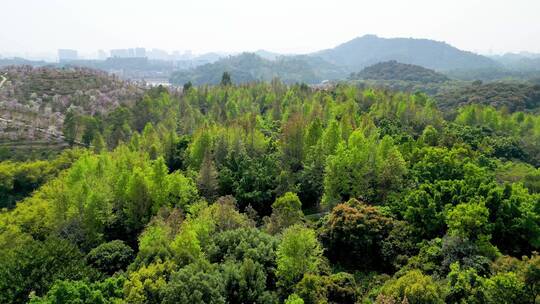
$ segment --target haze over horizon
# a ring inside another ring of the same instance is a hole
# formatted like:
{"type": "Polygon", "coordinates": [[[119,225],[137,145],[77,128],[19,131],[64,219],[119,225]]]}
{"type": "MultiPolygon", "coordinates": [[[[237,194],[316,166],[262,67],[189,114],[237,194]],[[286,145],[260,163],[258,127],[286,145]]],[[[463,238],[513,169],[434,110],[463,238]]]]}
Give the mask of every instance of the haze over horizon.
{"type": "Polygon", "coordinates": [[[483,54],[527,51],[540,53],[540,38],[540,24],[537,17],[540,7],[540,1],[528,0],[517,0],[508,5],[506,1],[496,0],[488,4],[479,0],[459,0],[445,3],[423,0],[415,0],[406,2],[384,0],[373,3],[343,0],[329,1],[287,1],[283,0],[255,2],[246,0],[218,1],[209,0],[187,1],[156,0],[152,1],[117,1],[22,0],[3,3],[0,15],[3,25],[0,29],[0,54],[26,54],[55,53],[58,48],[78,49],[83,55],[93,53],[100,49],[108,49],[135,47],[156,48],[168,50],[190,50],[195,53],[255,51],[261,49],[282,53],[307,53],[333,47],[356,37],[372,34],[387,38],[402,37],[423,38],[444,41],[458,48],[483,54]]]}

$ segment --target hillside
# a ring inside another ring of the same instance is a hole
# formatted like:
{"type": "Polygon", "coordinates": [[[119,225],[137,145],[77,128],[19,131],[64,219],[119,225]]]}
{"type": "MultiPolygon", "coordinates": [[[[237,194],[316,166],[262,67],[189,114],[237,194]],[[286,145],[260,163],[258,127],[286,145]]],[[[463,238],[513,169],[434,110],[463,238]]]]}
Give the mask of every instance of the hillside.
{"type": "Polygon", "coordinates": [[[394,60],[385,62],[381,62],[365,68],[360,72],[351,74],[350,79],[362,79],[385,80],[392,80],[413,81],[425,83],[440,82],[448,81],[450,79],[443,74],[434,71],[420,66],[400,63],[394,60]]]}
{"type": "Polygon", "coordinates": [[[505,108],[511,112],[520,111],[538,111],[540,108],[540,84],[536,84],[521,82],[498,81],[489,83],[475,82],[462,85],[451,86],[439,91],[435,96],[439,106],[443,110],[451,109],[456,110],[464,106],[472,104],[490,105],[496,108],[505,108]]]}
{"type": "Polygon", "coordinates": [[[530,53],[507,53],[503,55],[490,56],[492,59],[502,64],[507,68],[512,70],[527,71],[540,71],[540,54],[530,53]]]}
{"type": "Polygon", "coordinates": [[[491,67],[499,65],[494,61],[483,56],[460,50],[446,43],[425,39],[401,38],[390,38],[392,39],[381,38],[374,35],[366,35],[342,44],[334,48],[317,52],[310,55],[320,57],[332,63],[357,71],[366,66],[383,61],[395,60],[402,63],[413,64],[436,70],[471,69],[491,67]]]}
{"type": "MultiPolygon", "coordinates": [[[[120,106],[132,104],[142,97],[143,89],[134,84],[123,81],[104,72],[83,68],[65,68],[61,69],[47,67],[11,66],[0,70],[0,74],[5,80],[0,87],[0,151],[1,157],[12,156],[22,151],[33,153],[34,148],[53,151],[66,145],[66,140],[63,133],[64,121],[68,112],[76,116],[105,115],[120,106]]],[[[81,132],[82,128],[75,131],[81,132]]]]}
{"type": "Polygon", "coordinates": [[[23,58],[16,57],[14,58],[0,58],[0,67],[4,67],[14,65],[22,65],[41,66],[45,66],[50,64],[50,63],[43,61],[38,61],[25,59],[23,58]]]}
{"type": "Polygon", "coordinates": [[[386,61],[365,68],[360,72],[351,74],[349,78],[359,86],[382,88],[394,91],[423,92],[433,96],[442,110],[449,112],[457,112],[461,107],[473,104],[488,105],[499,109],[504,108],[510,112],[523,111],[531,111],[536,112],[540,107],[540,84],[533,81],[511,80],[499,80],[485,83],[470,77],[467,81],[451,79],[445,75],[419,66],[408,64],[403,64],[396,61],[386,61]]]}
{"type": "Polygon", "coordinates": [[[453,70],[444,73],[452,78],[467,81],[473,81],[477,80],[486,81],[509,80],[518,81],[528,81],[539,82],[540,76],[540,70],[527,70],[511,69],[504,67],[496,67],[492,68],[468,69],[453,70]]]}
{"type": "Polygon", "coordinates": [[[171,79],[171,83],[179,85],[190,82],[196,85],[205,84],[219,84],[223,72],[229,72],[232,76],[233,83],[243,83],[257,81],[269,81],[276,77],[287,83],[303,82],[308,83],[318,83],[323,80],[328,79],[338,79],[343,77],[347,74],[344,69],[335,66],[319,58],[314,58],[307,56],[282,56],[272,60],[265,59],[258,55],[251,53],[245,53],[223,59],[213,63],[204,65],[185,71],[179,71],[172,74],[171,79]]]}

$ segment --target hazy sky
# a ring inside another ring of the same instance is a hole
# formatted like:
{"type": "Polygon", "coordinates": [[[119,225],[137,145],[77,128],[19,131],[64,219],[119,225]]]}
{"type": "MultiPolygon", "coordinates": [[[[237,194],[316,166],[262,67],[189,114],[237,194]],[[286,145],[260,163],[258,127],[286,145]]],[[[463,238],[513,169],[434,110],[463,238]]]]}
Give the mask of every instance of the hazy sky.
{"type": "Polygon", "coordinates": [[[135,47],[158,48],[169,50],[191,50],[196,53],[215,51],[237,52],[264,49],[280,52],[303,53],[331,47],[363,34],[374,34],[384,37],[404,37],[427,38],[445,41],[461,49],[485,53],[490,52],[523,51],[540,52],[540,0],[401,0],[397,1],[381,0],[225,0],[18,0],[0,0],[0,53],[13,52],[27,53],[54,52],[59,48],[73,48],[83,52],[94,52],[100,49],[135,47]]]}

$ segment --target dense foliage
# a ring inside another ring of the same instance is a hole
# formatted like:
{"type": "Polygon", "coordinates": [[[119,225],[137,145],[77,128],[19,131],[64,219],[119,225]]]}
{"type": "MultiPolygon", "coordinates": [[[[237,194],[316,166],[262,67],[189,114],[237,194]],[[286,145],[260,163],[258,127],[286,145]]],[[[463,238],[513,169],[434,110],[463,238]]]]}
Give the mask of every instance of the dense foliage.
{"type": "Polygon", "coordinates": [[[453,109],[463,106],[473,104],[479,104],[490,105],[499,108],[506,108],[510,111],[537,111],[540,107],[540,84],[535,84],[524,82],[507,82],[500,81],[485,83],[477,81],[469,85],[456,87],[456,89],[441,91],[436,97],[442,109],[453,109]]]}
{"type": "MultiPolygon", "coordinates": [[[[0,215],[0,303],[467,303],[537,303],[540,297],[540,194],[540,117],[530,113],[501,111],[489,106],[476,105],[460,108],[454,119],[445,118],[432,99],[423,93],[407,94],[339,85],[330,90],[314,90],[305,85],[288,86],[279,81],[236,86],[226,74],[218,86],[187,86],[182,94],[171,94],[162,88],[151,89],[133,104],[117,107],[104,118],[90,114],[101,126],[91,132],[75,132],[73,141],[85,140],[90,144],[85,149],[69,151],[50,161],[30,162],[16,166],[11,162],[0,163],[0,191],[4,209],[0,215]]],[[[84,125],[84,117],[76,115],[63,128],[84,125]]]]}
{"type": "Polygon", "coordinates": [[[331,64],[320,58],[300,55],[296,56],[281,56],[272,60],[265,59],[254,53],[242,53],[242,54],[221,59],[219,61],[199,66],[193,69],[174,72],[171,76],[171,83],[179,85],[189,82],[197,85],[208,84],[216,84],[220,83],[221,77],[224,72],[232,73],[234,83],[244,83],[256,81],[270,81],[274,78],[278,77],[286,83],[304,82],[309,83],[317,83],[327,79],[338,79],[343,78],[346,74],[346,70],[331,64]]]}
{"type": "Polygon", "coordinates": [[[420,66],[409,64],[405,64],[392,60],[393,61],[381,62],[365,68],[360,72],[351,74],[350,78],[355,79],[393,80],[414,81],[425,83],[436,82],[442,82],[447,81],[450,79],[443,74],[437,72],[420,66]]]}

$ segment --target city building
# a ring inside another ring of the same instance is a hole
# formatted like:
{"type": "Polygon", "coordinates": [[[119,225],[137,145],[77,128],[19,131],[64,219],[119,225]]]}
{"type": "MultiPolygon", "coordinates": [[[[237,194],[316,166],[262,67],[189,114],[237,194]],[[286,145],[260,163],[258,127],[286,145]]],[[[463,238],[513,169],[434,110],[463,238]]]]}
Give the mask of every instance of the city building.
{"type": "Polygon", "coordinates": [[[126,58],[130,57],[129,54],[129,50],[127,49],[114,49],[110,51],[111,57],[116,58],[126,58]]]}
{"type": "Polygon", "coordinates": [[[103,50],[98,50],[98,59],[100,60],[104,60],[108,57],[107,53],[103,50]]]}
{"type": "Polygon", "coordinates": [[[139,57],[140,58],[142,57],[146,57],[146,52],[145,48],[135,48],[135,57],[139,57]]]}
{"type": "Polygon", "coordinates": [[[131,48],[127,49],[114,49],[110,51],[111,55],[111,57],[116,58],[141,58],[146,57],[146,52],[145,48],[131,48]]]}
{"type": "Polygon", "coordinates": [[[59,62],[71,61],[79,59],[78,58],[78,54],[77,50],[69,49],[59,49],[58,52],[58,58],[59,62]]]}

